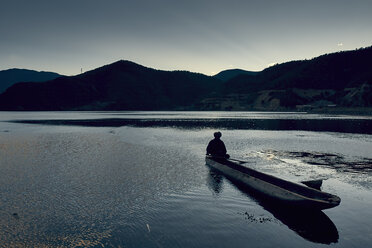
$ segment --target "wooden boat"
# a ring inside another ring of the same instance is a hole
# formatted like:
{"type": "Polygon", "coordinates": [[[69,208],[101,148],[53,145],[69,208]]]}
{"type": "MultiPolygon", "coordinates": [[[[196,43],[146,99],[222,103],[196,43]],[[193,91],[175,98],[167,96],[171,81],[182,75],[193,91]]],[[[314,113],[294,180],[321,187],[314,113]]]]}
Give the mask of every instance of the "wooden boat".
{"type": "Polygon", "coordinates": [[[206,159],[206,164],[215,169],[221,172],[229,178],[240,183],[242,183],[269,198],[275,200],[279,203],[284,204],[289,204],[292,206],[296,206],[314,209],[326,209],[338,206],[342,200],[337,196],[303,185],[284,180],[274,176],[266,174],[244,166],[237,162],[234,162],[228,159],[222,158],[218,158],[207,156],[206,159]]]}

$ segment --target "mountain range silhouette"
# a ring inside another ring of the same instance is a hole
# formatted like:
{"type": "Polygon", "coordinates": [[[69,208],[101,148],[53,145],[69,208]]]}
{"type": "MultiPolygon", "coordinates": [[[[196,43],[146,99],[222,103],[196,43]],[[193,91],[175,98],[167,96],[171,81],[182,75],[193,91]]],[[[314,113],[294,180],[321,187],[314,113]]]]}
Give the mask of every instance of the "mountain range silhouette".
{"type": "MultiPolygon", "coordinates": [[[[224,71],[214,76],[207,76],[202,74],[185,71],[163,71],[150,68],[128,61],[123,60],[74,76],[62,76],[43,82],[20,82],[13,85],[0,95],[0,110],[286,110],[329,107],[352,107],[367,108],[372,107],[372,54],[372,47],[368,47],[351,51],[347,51],[324,55],[310,60],[294,61],[276,65],[259,72],[251,72],[238,69],[224,71]]],[[[0,81],[0,86],[5,84],[0,81]]]]}

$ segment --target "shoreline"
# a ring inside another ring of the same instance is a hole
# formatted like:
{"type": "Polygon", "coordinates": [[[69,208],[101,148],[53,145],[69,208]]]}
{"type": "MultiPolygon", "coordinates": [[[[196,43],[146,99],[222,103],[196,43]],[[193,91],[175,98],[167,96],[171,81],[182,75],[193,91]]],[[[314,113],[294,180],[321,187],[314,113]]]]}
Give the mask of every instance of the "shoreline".
{"type": "Polygon", "coordinates": [[[152,110],[144,110],[146,109],[132,110],[134,109],[128,110],[125,109],[121,110],[104,110],[100,109],[82,110],[77,109],[69,110],[0,110],[0,112],[62,112],[122,112],[253,112],[288,113],[296,113],[319,114],[347,115],[351,115],[360,116],[360,115],[367,116],[372,116],[372,107],[368,107],[364,108],[360,107],[349,108],[345,107],[334,107],[330,108],[323,108],[301,109],[280,108],[278,109],[259,109],[255,108],[245,109],[232,109],[228,110],[214,109],[198,109],[172,109],[164,110],[166,109],[152,110]]]}
{"type": "Polygon", "coordinates": [[[306,113],[325,114],[344,115],[353,115],[358,116],[362,115],[367,116],[372,116],[372,108],[368,107],[369,108],[325,108],[313,109],[305,112],[308,112],[306,113]]]}

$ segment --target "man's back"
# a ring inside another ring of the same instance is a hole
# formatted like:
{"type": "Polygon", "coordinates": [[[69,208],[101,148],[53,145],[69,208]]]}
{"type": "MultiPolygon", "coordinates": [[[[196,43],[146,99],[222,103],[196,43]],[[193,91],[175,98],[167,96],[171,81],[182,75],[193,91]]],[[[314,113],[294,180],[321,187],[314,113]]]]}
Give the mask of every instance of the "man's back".
{"type": "Polygon", "coordinates": [[[227,151],[224,143],[222,140],[216,138],[212,140],[211,140],[208,145],[207,148],[207,154],[209,154],[213,156],[225,156],[227,151]]]}

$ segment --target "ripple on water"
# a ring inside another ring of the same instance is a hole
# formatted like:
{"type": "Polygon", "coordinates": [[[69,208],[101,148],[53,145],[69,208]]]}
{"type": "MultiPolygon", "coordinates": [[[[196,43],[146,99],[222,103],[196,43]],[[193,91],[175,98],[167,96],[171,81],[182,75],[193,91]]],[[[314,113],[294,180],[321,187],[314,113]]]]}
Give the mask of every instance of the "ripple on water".
{"type": "Polygon", "coordinates": [[[62,133],[15,136],[2,139],[0,152],[2,175],[0,175],[1,186],[0,190],[2,198],[0,205],[1,209],[0,230],[5,233],[0,239],[1,247],[9,247],[9,244],[42,246],[57,245],[69,247],[80,244],[98,245],[110,236],[114,226],[123,225],[132,228],[133,216],[139,221],[151,207],[153,201],[166,192],[174,192],[187,190],[190,185],[190,180],[199,180],[193,176],[200,167],[190,165],[195,163],[187,152],[173,156],[177,151],[169,147],[165,149],[135,144],[112,135],[106,135],[101,132],[96,134],[90,133],[62,133]],[[10,215],[16,211],[19,220],[10,215]]]}

